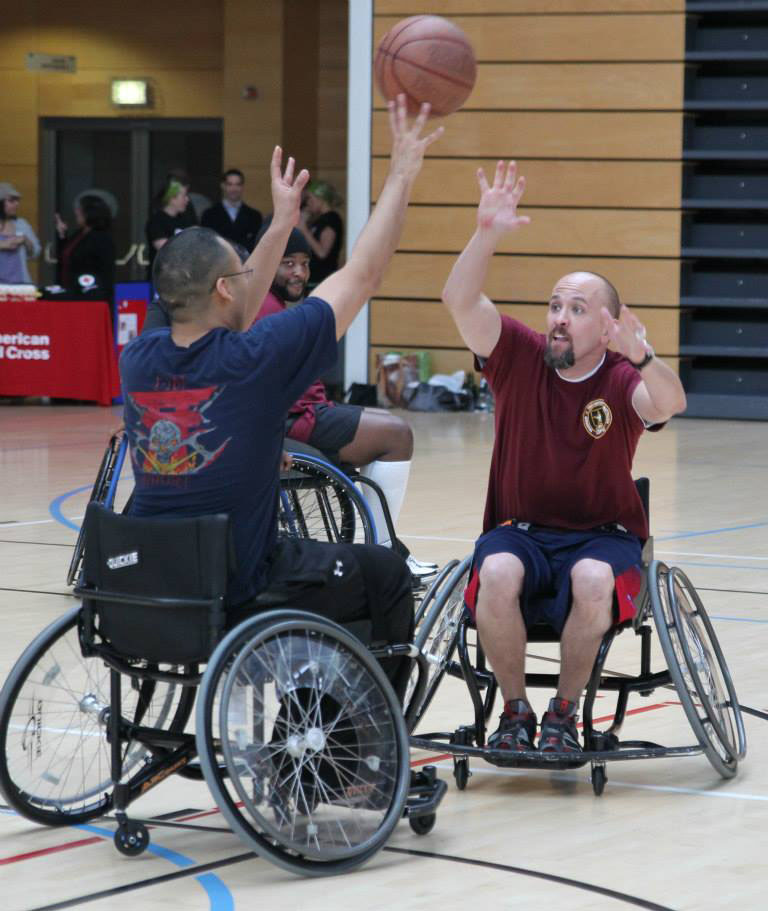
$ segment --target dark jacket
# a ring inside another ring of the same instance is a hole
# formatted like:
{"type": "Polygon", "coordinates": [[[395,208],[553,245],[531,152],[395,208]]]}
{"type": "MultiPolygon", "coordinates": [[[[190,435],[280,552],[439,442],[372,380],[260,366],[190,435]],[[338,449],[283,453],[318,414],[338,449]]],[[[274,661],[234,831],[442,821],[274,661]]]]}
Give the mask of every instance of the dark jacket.
{"type": "Polygon", "coordinates": [[[57,269],[57,281],[71,295],[89,297],[93,299],[105,299],[111,302],[114,288],[116,251],[111,233],[107,230],[80,231],[73,235],[58,240],[57,249],[58,264],[57,269]],[[88,279],[80,280],[84,276],[92,276],[93,282],[88,279]]]}
{"type": "Polygon", "coordinates": [[[237,217],[233,223],[222,203],[218,202],[205,211],[201,219],[201,226],[213,229],[224,238],[242,245],[250,252],[254,249],[256,238],[262,223],[262,216],[260,212],[244,203],[240,206],[237,217]]]}

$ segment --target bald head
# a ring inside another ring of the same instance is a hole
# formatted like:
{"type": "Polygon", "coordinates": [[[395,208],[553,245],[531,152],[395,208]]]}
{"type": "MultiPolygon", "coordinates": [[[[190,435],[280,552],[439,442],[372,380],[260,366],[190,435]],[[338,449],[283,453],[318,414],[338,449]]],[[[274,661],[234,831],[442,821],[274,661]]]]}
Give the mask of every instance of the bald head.
{"type": "Polygon", "coordinates": [[[605,306],[614,318],[618,318],[621,308],[621,304],[618,292],[614,285],[606,278],[598,273],[587,271],[578,271],[564,276],[555,284],[555,289],[563,285],[578,287],[587,297],[596,292],[602,306],[605,306]]]}

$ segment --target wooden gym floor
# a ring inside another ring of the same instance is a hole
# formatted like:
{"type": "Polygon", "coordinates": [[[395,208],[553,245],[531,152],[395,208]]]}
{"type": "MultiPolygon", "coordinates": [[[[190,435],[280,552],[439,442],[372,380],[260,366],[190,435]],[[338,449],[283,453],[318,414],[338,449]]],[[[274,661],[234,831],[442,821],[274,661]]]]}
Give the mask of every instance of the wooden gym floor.
{"type": "MultiPolygon", "coordinates": [[[[449,761],[437,761],[450,786],[432,834],[420,838],[401,822],[385,850],[355,873],[320,881],[299,879],[247,854],[245,846],[230,833],[154,828],[151,851],[134,860],[117,854],[111,843],[112,822],[103,819],[86,828],[43,829],[0,806],[0,907],[5,911],[68,908],[218,911],[271,907],[377,911],[381,909],[540,908],[599,911],[629,907],[672,909],[763,909],[768,881],[762,840],[768,821],[768,723],[745,715],[749,752],[735,780],[721,781],[703,756],[610,764],[603,797],[593,796],[588,769],[557,773],[494,768],[475,761],[467,790],[456,791],[449,761]]],[[[662,433],[645,435],[636,460],[636,473],[651,476],[651,517],[657,557],[689,573],[710,613],[744,706],[767,711],[765,657],[768,646],[768,453],[765,424],[675,420],[662,433]]],[[[109,433],[120,423],[119,409],[0,404],[0,673],[3,680],[20,652],[41,628],[73,604],[64,580],[77,527],[109,433]]],[[[416,433],[416,456],[399,530],[417,557],[444,561],[467,553],[481,518],[492,436],[492,415],[409,415],[416,433]]],[[[633,698],[623,735],[673,745],[691,745],[695,740],[672,691],[655,692],[649,699],[633,698]]],[[[198,824],[223,825],[205,785],[170,779],[133,806],[135,814],[198,816],[198,824]]],[[[424,723],[429,730],[449,729],[471,720],[469,699],[458,680],[445,681],[424,723]]],[[[612,670],[634,670],[638,651],[631,632],[618,637],[607,662],[612,670]]],[[[556,650],[531,645],[530,668],[549,669],[556,650]]],[[[542,691],[534,700],[539,711],[550,694],[542,691]]]]}

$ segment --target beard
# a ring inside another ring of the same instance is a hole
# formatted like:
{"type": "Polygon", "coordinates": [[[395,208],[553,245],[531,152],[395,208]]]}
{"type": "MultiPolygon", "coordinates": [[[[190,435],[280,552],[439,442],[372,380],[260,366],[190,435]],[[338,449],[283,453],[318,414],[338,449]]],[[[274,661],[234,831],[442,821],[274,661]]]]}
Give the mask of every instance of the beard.
{"type": "Polygon", "coordinates": [[[552,338],[548,339],[546,350],[544,353],[544,361],[547,366],[554,369],[567,369],[573,366],[575,362],[575,358],[572,343],[558,354],[553,351],[552,344],[552,338]]]}
{"type": "Polygon", "coordinates": [[[283,301],[292,303],[300,300],[305,296],[307,282],[303,282],[289,285],[285,283],[274,281],[271,287],[272,293],[283,301]]]}

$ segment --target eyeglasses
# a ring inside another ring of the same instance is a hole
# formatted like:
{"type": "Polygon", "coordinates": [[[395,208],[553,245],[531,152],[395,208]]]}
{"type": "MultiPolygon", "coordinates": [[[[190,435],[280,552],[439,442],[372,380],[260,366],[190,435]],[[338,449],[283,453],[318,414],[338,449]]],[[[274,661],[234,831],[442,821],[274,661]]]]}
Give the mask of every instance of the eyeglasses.
{"type": "Polygon", "coordinates": [[[224,278],[233,277],[240,275],[247,275],[251,274],[255,270],[251,269],[243,270],[238,272],[225,274],[218,276],[214,283],[210,289],[209,293],[213,293],[216,289],[216,284],[220,278],[224,278]]]}

